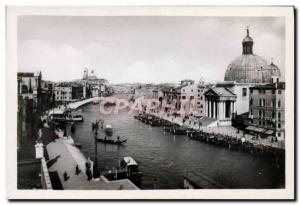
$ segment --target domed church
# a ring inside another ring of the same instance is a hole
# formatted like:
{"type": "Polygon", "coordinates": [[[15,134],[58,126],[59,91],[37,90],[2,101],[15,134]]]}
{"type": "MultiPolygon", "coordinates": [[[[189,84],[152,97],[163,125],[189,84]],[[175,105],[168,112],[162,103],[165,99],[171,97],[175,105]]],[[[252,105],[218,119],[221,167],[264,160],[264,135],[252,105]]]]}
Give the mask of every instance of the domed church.
{"type": "Polygon", "coordinates": [[[205,116],[216,120],[215,126],[230,126],[233,119],[240,115],[247,114],[249,111],[249,88],[259,84],[267,84],[279,79],[281,75],[280,70],[273,62],[273,61],[269,64],[260,56],[253,54],[253,48],[254,42],[249,33],[249,28],[247,27],[246,31],[247,33],[242,42],[242,55],[237,57],[228,65],[223,82],[219,82],[213,87],[207,90],[205,94],[206,115],[205,116]]]}
{"type": "Polygon", "coordinates": [[[275,65],[273,63],[269,64],[261,57],[257,55],[253,54],[253,46],[254,42],[252,38],[250,37],[249,32],[249,28],[246,28],[247,33],[246,37],[242,40],[242,54],[234,59],[228,66],[226,71],[224,81],[234,81],[238,83],[272,83],[272,77],[274,76],[281,77],[280,69],[275,65]]]}

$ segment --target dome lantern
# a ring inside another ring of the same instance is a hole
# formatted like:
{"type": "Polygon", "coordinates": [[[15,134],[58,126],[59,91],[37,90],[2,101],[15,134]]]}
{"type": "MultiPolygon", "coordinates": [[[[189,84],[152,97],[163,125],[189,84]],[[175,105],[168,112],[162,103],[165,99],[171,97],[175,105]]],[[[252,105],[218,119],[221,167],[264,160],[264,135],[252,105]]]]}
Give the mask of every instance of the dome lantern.
{"type": "Polygon", "coordinates": [[[244,38],[242,43],[243,47],[243,54],[253,54],[253,40],[249,35],[249,27],[247,27],[246,30],[247,34],[245,38],[244,38]]]}

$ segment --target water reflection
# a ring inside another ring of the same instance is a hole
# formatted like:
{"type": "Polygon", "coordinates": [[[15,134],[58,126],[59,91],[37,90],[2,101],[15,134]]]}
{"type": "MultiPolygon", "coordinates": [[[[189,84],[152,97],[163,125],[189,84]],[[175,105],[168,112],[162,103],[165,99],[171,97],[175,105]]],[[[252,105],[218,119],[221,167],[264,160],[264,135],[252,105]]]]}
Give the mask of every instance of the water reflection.
{"type": "MultiPolygon", "coordinates": [[[[103,119],[106,124],[112,124],[115,134],[128,139],[126,144],[121,146],[98,143],[98,166],[103,170],[118,166],[118,160],[122,157],[127,156],[131,156],[138,162],[140,169],[143,173],[143,178],[141,188],[146,189],[169,189],[182,188],[183,182],[183,176],[187,171],[200,172],[227,188],[280,188],[284,187],[284,167],[276,167],[272,160],[264,158],[255,157],[249,154],[231,150],[191,140],[185,136],[175,135],[166,132],[160,127],[152,127],[137,120],[125,113],[121,113],[118,115],[108,115],[104,116],[99,113],[98,105],[88,105],[82,108],[82,114],[84,117],[84,122],[76,125],[76,131],[74,135],[74,141],[82,144],[82,150],[86,156],[94,159],[94,135],[91,129],[91,123],[98,119],[103,119]]],[[[104,133],[101,129],[97,135],[104,137],[104,133]]]]}

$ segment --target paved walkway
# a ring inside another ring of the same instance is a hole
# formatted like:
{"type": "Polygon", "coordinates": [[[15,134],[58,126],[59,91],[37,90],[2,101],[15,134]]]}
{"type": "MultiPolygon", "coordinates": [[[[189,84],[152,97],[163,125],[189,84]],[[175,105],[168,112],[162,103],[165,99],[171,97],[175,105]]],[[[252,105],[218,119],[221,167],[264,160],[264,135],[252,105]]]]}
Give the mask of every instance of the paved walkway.
{"type": "Polygon", "coordinates": [[[138,189],[133,183],[126,179],[125,180],[111,181],[107,181],[102,178],[96,180],[92,180],[88,181],[87,176],[85,172],[85,163],[88,161],[83,155],[79,149],[63,139],[64,138],[60,138],[50,143],[46,147],[50,160],[52,160],[52,165],[49,166],[49,172],[57,172],[61,182],[63,189],[74,190],[115,190],[124,189],[128,190],[133,189],[138,189]],[[81,172],[77,175],[75,174],[76,166],[77,164],[81,172]],[[65,181],[63,176],[66,171],[69,179],[65,181]]]}
{"type": "Polygon", "coordinates": [[[253,143],[260,144],[267,146],[275,147],[283,149],[285,148],[284,142],[280,141],[276,142],[272,142],[269,138],[260,139],[256,139],[256,136],[248,134],[245,134],[241,131],[238,132],[238,129],[232,126],[212,127],[199,127],[199,119],[195,118],[193,118],[185,120],[185,123],[183,123],[183,117],[179,116],[176,117],[172,115],[167,116],[167,114],[165,113],[155,113],[151,112],[150,114],[160,118],[182,126],[184,126],[191,129],[200,130],[208,133],[212,133],[226,135],[235,138],[242,139],[240,138],[245,138],[245,140],[253,143]]]}

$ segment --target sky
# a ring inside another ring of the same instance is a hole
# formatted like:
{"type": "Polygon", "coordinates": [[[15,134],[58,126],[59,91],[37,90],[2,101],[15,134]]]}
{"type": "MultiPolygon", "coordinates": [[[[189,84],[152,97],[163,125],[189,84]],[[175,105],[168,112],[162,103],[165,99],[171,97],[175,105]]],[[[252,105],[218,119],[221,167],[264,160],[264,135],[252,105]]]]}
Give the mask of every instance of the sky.
{"type": "Polygon", "coordinates": [[[177,83],[183,79],[191,79],[197,82],[202,77],[206,82],[213,83],[224,80],[224,75],[228,65],[233,59],[242,54],[242,40],[246,35],[246,27],[249,26],[250,34],[254,41],[253,52],[262,57],[269,63],[273,57],[273,62],[279,67],[284,76],[285,54],[285,27],[284,18],[274,17],[189,17],[169,16],[171,17],[145,16],[136,17],[108,16],[81,17],[71,16],[23,16],[18,18],[18,72],[34,72],[41,69],[44,79],[56,82],[61,81],[69,81],[82,78],[85,66],[100,78],[105,78],[111,83],[162,83],[166,82],[177,83]]]}

